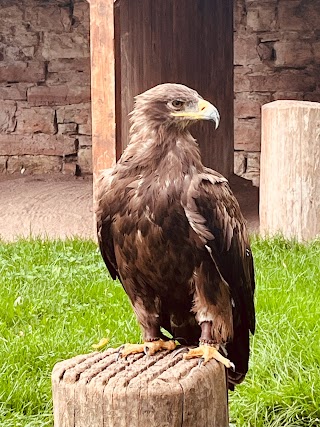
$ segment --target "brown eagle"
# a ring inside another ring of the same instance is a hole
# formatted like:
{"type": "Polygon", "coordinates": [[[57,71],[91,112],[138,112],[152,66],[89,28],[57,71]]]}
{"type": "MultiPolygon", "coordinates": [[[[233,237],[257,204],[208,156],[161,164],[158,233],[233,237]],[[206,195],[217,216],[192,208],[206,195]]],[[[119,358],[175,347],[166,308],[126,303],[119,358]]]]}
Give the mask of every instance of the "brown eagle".
{"type": "Polygon", "coordinates": [[[218,110],[195,91],[183,85],[169,83],[156,86],[137,96],[131,118],[130,140],[115,168],[104,171],[98,183],[96,216],[99,245],[103,259],[113,279],[119,278],[131,302],[143,332],[144,344],[126,344],[121,351],[122,356],[147,350],[150,355],[162,349],[175,349],[175,338],[184,344],[199,346],[190,349],[185,358],[202,357],[205,363],[214,357],[227,367],[230,387],[242,381],[248,369],[249,349],[249,330],[254,334],[255,324],[254,301],[254,267],[244,218],[225,178],[202,164],[198,145],[188,130],[189,125],[198,120],[214,120],[217,128],[220,119],[218,110]],[[170,341],[162,334],[161,327],[174,337],[170,341]]]}

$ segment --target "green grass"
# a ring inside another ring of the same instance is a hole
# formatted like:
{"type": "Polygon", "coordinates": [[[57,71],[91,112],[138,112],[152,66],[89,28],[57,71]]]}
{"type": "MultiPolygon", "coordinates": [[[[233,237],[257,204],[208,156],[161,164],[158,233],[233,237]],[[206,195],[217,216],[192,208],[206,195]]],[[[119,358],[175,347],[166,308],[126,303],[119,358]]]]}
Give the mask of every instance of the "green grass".
{"type": "MultiPolygon", "coordinates": [[[[140,332],[126,296],[120,285],[107,278],[106,271],[95,244],[89,241],[72,240],[64,242],[58,241],[23,240],[12,244],[0,243],[0,426],[5,427],[53,426],[50,377],[53,366],[56,362],[78,354],[91,351],[91,344],[97,342],[102,337],[109,337],[111,346],[116,346],[123,342],[140,340],[140,332]]],[[[257,285],[257,331],[252,343],[251,369],[244,383],[230,395],[231,422],[238,427],[320,426],[320,326],[320,240],[305,246],[278,238],[267,241],[257,239],[253,243],[256,267],[257,285]]]]}

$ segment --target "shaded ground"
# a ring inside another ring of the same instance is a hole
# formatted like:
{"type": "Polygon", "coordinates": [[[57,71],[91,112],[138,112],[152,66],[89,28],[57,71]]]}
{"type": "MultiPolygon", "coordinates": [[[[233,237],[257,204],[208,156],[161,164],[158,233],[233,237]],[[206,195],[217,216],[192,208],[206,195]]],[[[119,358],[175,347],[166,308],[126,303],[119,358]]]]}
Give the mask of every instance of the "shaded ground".
{"type": "MultiPolygon", "coordinates": [[[[92,196],[92,178],[71,177],[59,174],[55,175],[17,176],[0,175],[0,237],[4,240],[12,241],[20,237],[39,236],[46,236],[50,238],[62,238],[74,236],[87,238],[94,237],[93,207],[92,196]]],[[[252,186],[251,182],[235,176],[230,180],[232,188],[238,199],[244,215],[247,219],[250,231],[257,232],[259,223],[258,214],[258,189],[252,186]]]]}

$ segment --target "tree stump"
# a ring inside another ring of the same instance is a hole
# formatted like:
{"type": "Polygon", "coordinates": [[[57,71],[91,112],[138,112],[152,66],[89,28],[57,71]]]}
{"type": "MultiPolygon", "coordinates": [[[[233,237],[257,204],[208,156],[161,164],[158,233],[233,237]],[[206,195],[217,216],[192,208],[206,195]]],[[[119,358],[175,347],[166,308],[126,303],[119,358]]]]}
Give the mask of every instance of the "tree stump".
{"type": "Polygon", "coordinates": [[[287,238],[295,238],[300,241],[313,239],[320,234],[320,129],[320,103],[300,101],[285,101],[274,101],[262,107],[262,136],[261,159],[260,194],[260,230],[263,235],[283,234],[287,238]]]}
{"type": "Polygon", "coordinates": [[[181,354],[173,357],[171,352],[163,351],[148,357],[140,354],[116,361],[117,349],[109,349],[103,352],[77,356],[73,358],[56,364],[52,374],[54,417],[54,427],[223,427],[228,426],[228,413],[226,375],[224,366],[214,360],[198,367],[198,359],[184,361],[181,354]]]}

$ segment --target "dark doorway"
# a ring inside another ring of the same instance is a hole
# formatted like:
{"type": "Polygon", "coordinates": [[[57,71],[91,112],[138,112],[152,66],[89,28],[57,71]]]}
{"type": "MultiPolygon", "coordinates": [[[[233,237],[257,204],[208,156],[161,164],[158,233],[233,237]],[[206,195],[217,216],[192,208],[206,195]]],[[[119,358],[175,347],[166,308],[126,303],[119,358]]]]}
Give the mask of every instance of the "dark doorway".
{"type": "Polygon", "coordinates": [[[172,82],[185,84],[197,90],[201,96],[216,105],[221,115],[221,122],[217,132],[211,123],[200,123],[194,126],[191,133],[199,140],[203,163],[229,177],[233,170],[233,6],[233,0],[118,0],[115,3],[115,25],[116,91],[117,155],[118,159],[127,143],[129,127],[128,114],[132,109],[134,96],[160,83],[172,82]]]}

